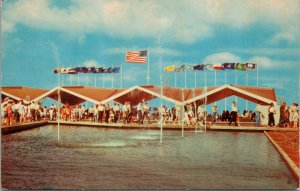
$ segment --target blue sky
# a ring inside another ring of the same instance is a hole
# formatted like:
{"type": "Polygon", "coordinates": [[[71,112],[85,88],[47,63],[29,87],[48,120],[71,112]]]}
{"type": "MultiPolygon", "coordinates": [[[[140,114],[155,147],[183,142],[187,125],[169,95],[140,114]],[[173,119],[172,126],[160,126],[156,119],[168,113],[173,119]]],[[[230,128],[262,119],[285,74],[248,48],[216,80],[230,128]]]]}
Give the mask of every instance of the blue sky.
{"type": "MultiPolygon", "coordinates": [[[[166,83],[165,76],[169,77],[168,85],[174,86],[174,74],[161,72],[163,67],[173,64],[210,64],[228,62],[256,62],[259,68],[258,74],[260,86],[275,88],[276,94],[285,98],[288,104],[299,100],[299,17],[300,2],[296,0],[267,0],[263,1],[255,0],[216,0],[212,1],[200,0],[154,0],[150,1],[132,0],[117,1],[113,0],[31,0],[25,1],[5,0],[2,6],[2,86],[29,86],[50,89],[58,85],[57,75],[53,74],[53,69],[59,66],[123,66],[123,87],[146,84],[147,65],[125,64],[125,52],[129,51],[149,49],[150,69],[150,84],[160,85],[160,73],[163,77],[162,83],[166,83]],[[54,52],[54,47],[58,49],[58,57],[54,52]]],[[[120,87],[120,75],[113,74],[114,83],[111,75],[88,75],[87,82],[85,74],[80,75],[64,76],[63,85],[76,84],[94,86],[96,76],[96,85],[100,87],[120,87]]],[[[256,72],[248,71],[248,85],[256,85],[256,72]]],[[[194,87],[194,72],[187,72],[187,87],[194,87]]],[[[220,70],[217,74],[217,85],[224,85],[224,72],[220,70]]],[[[214,72],[207,72],[207,86],[214,85],[214,72]]],[[[238,84],[246,85],[245,72],[238,72],[238,84]]],[[[197,72],[197,86],[204,86],[203,78],[204,72],[197,72]]],[[[177,77],[177,86],[184,87],[184,73],[179,73],[177,77]]],[[[227,80],[229,84],[235,83],[235,73],[227,72],[227,80]]]]}

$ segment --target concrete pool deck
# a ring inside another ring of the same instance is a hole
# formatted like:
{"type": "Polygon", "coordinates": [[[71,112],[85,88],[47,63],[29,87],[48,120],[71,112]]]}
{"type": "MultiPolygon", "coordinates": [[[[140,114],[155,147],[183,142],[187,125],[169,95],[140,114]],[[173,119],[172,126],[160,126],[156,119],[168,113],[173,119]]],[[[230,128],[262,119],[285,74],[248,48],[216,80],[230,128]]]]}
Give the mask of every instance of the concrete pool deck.
{"type": "Polygon", "coordinates": [[[19,124],[15,124],[10,126],[5,126],[1,127],[1,133],[4,134],[8,134],[17,132],[30,129],[46,125],[48,124],[48,121],[39,121],[37,122],[32,122],[19,124]]]}
{"type": "Polygon", "coordinates": [[[270,141],[274,146],[279,153],[283,159],[287,164],[287,165],[292,172],[295,177],[299,180],[300,175],[300,171],[296,164],[293,161],[289,156],[284,150],[284,149],[281,148],[279,144],[277,144],[277,143],[266,131],[264,132],[266,136],[267,136],[270,141]]]}
{"type": "MultiPolygon", "coordinates": [[[[100,123],[85,121],[77,121],[73,122],[69,121],[60,121],[60,124],[64,125],[85,126],[104,128],[112,128],[135,129],[143,129],[145,128],[155,130],[160,129],[160,125],[156,123],[147,124],[141,124],[133,123],[129,124],[117,123],[100,123]]],[[[258,127],[254,126],[249,123],[243,123],[239,126],[233,126],[235,125],[230,126],[224,123],[219,123],[214,125],[207,125],[207,130],[228,131],[252,131],[256,132],[273,131],[294,131],[294,132],[298,131],[298,128],[291,128],[269,127],[264,126],[258,127]]],[[[19,124],[8,126],[3,126],[1,129],[2,134],[7,134],[16,132],[33,128],[38,127],[49,124],[57,124],[57,121],[40,121],[38,122],[34,122],[19,124]]],[[[168,130],[182,130],[183,127],[187,131],[193,131],[197,129],[199,130],[204,129],[204,126],[197,125],[197,127],[189,125],[190,126],[184,125],[184,126],[177,124],[172,124],[168,123],[165,125],[163,125],[163,129],[168,130]]]]}

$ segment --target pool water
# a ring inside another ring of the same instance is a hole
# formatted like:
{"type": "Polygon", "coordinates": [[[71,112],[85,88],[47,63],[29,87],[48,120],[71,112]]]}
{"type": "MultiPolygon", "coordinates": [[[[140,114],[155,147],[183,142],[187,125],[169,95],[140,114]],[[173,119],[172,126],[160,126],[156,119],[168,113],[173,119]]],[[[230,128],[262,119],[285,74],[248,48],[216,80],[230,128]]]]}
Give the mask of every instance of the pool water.
{"type": "Polygon", "coordinates": [[[201,133],[187,132],[181,137],[181,131],[163,131],[163,142],[159,144],[160,132],[155,130],[130,130],[69,126],[60,126],[60,141],[57,141],[57,128],[54,124],[9,135],[2,136],[2,187],[9,189],[295,189],[299,186],[282,159],[263,133],[225,132],[205,132],[201,133]]]}

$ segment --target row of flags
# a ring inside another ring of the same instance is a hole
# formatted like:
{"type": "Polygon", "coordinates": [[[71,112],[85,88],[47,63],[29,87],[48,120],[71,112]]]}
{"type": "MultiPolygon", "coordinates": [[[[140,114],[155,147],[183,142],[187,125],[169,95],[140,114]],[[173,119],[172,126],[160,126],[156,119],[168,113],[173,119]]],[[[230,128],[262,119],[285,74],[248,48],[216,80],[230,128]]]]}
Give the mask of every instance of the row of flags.
{"type": "MultiPolygon", "coordinates": [[[[67,68],[55,68],[54,71],[55,74],[59,73],[62,74],[69,74],[88,73],[119,73],[120,71],[120,67],[111,67],[107,68],[99,67],[79,67],[71,68],[73,67],[69,67],[67,68]]],[[[144,50],[140,51],[134,51],[126,52],[126,54],[125,61],[128,63],[137,63],[144,64],[147,62],[148,50],[144,50]]]]}
{"type": "Polygon", "coordinates": [[[195,70],[193,71],[202,70],[229,70],[243,70],[241,71],[250,70],[256,70],[257,66],[257,64],[255,63],[224,63],[222,64],[207,64],[189,65],[182,65],[178,67],[175,67],[175,65],[171,65],[166,67],[164,67],[164,71],[167,72],[175,72],[190,71],[195,70]]]}
{"type": "Polygon", "coordinates": [[[62,74],[70,74],[87,73],[119,73],[120,71],[120,67],[111,67],[107,68],[99,67],[77,67],[73,68],[70,67],[66,68],[55,68],[54,71],[55,74],[59,73],[62,74]]]}

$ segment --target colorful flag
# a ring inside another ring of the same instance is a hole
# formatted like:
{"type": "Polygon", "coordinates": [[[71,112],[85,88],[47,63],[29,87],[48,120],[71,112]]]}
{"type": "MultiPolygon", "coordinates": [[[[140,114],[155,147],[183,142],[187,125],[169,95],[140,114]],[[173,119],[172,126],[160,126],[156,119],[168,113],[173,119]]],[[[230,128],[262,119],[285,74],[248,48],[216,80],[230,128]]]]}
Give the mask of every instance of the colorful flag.
{"type": "Polygon", "coordinates": [[[147,55],[148,51],[146,50],[142,51],[138,51],[128,52],[127,51],[125,59],[127,63],[140,63],[145,64],[147,60],[147,55]]]}
{"type": "Polygon", "coordinates": [[[238,70],[246,70],[245,64],[240,63],[236,63],[235,65],[235,69],[238,70]]]}
{"type": "Polygon", "coordinates": [[[95,68],[95,73],[103,73],[104,69],[101,67],[97,68],[95,68]]]}
{"type": "Polygon", "coordinates": [[[61,68],[56,68],[52,71],[56,74],[57,73],[59,73],[61,72],[61,68]]]}
{"type": "Polygon", "coordinates": [[[204,65],[202,64],[198,64],[200,65],[196,65],[192,68],[195,70],[204,70],[204,65]]]}
{"type": "Polygon", "coordinates": [[[61,68],[61,72],[59,73],[64,74],[68,74],[68,72],[69,68],[61,68]]]}
{"type": "Polygon", "coordinates": [[[246,70],[256,70],[256,64],[254,63],[246,63],[246,70]]]}
{"type": "Polygon", "coordinates": [[[105,69],[104,68],[103,73],[111,73],[111,67],[105,69]]]}
{"type": "Polygon", "coordinates": [[[205,64],[204,66],[205,70],[214,70],[213,65],[211,64],[205,64]]]}
{"type": "Polygon", "coordinates": [[[185,70],[185,65],[182,65],[180,66],[176,68],[175,67],[175,72],[180,72],[185,70]]]}
{"type": "Polygon", "coordinates": [[[111,73],[119,73],[120,69],[120,67],[113,67],[111,71],[113,72],[111,73]]]}
{"type": "Polygon", "coordinates": [[[69,68],[67,71],[68,74],[78,74],[78,72],[77,68],[69,68]]]}
{"type": "Polygon", "coordinates": [[[224,69],[221,64],[214,64],[213,67],[215,70],[224,70],[224,69]]]}
{"type": "Polygon", "coordinates": [[[95,73],[96,68],[94,67],[87,67],[87,73],[95,73]]]}
{"type": "Polygon", "coordinates": [[[175,65],[169,65],[171,66],[164,67],[164,71],[167,72],[171,72],[175,71],[175,65]]]}
{"type": "Polygon", "coordinates": [[[235,63],[224,63],[221,65],[223,69],[235,69],[235,63]]]}
{"type": "Polygon", "coordinates": [[[190,71],[194,69],[194,65],[186,65],[185,68],[186,71],[190,71]]]}

